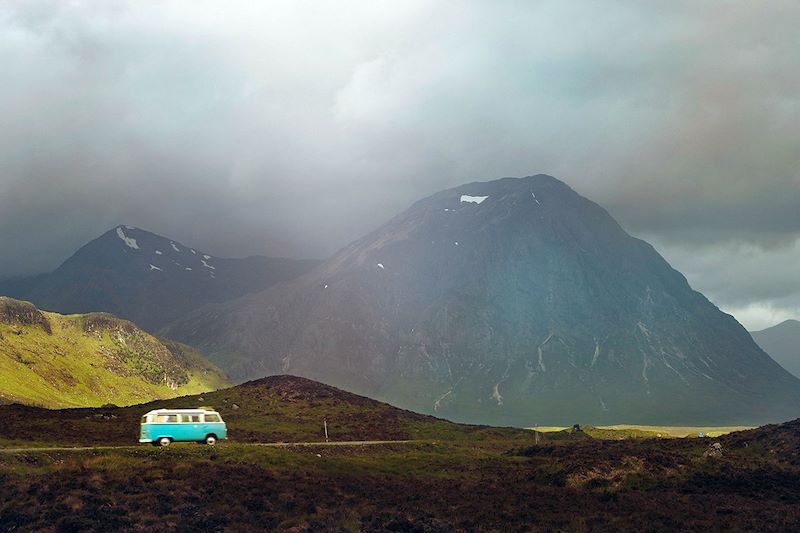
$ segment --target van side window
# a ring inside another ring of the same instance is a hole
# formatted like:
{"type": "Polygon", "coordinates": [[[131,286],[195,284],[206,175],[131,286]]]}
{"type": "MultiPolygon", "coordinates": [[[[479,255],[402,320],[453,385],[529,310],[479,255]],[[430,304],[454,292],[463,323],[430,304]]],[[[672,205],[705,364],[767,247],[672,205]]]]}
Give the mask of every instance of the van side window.
{"type": "Polygon", "coordinates": [[[205,414],[205,422],[221,422],[220,418],[218,414],[205,414]]]}
{"type": "Polygon", "coordinates": [[[182,414],[184,415],[180,415],[180,422],[183,423],[199,423],[200,421],[200,415],[194,415],[182,414]]]}
{"type": "Polygon", "coordinates": [[[178,416],[174,414],[160,414],[156,416],[156,423],[178,423],[178,416]]]}

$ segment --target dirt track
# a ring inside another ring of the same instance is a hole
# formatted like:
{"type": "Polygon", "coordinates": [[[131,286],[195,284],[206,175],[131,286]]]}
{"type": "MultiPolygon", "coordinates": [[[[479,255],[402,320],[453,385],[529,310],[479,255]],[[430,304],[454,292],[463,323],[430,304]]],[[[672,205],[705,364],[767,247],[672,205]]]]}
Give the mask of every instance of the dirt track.
{"type": "MultiPolygon", "coordinates": [[[[376,440],[374,441],[342,441],[320,442],[266,443],[241,443],[238,445],[249,446],[276,447],[298,447],[321,446],[362,446],[392,444],[401,444],[419,442],[411,440],[376,440]]],[[[123,449],[131,449],[143,447],[143,443],[138,445],[124,446],[104,446],[82,447],[41,447],[19,448],[0,448],[0,453],[21,453],[34,452],[63,451],[83,451],[100,450],[123,449]]]]}

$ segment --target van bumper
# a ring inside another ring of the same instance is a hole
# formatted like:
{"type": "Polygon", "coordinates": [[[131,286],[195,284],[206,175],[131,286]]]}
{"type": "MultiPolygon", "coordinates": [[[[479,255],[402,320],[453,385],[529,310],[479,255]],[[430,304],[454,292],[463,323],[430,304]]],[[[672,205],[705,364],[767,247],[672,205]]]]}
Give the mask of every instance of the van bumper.
{"type": "Polygon", "coordinates": [[[152,443],[153,441],[152,439],[148,438],[139,438],[139,442],[142,443],[152,443]]]}

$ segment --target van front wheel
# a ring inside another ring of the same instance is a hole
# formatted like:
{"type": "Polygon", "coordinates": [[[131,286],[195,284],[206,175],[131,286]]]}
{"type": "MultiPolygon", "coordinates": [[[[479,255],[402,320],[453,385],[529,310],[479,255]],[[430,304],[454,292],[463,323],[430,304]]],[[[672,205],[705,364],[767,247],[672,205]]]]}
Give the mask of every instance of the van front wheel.
{"type": "Polygon", "coordinates": [[[162,437],[158,439],[157,444],[158,446],[165,447],[170,445],[172,440],[166,437],[162,437]]]}
{"type": "Polygon", "coordinates": [[[216,436],[214,435],[207,435],[205,439],[205,444],[212,446],[216,444],[217,440],[216,436]]]}

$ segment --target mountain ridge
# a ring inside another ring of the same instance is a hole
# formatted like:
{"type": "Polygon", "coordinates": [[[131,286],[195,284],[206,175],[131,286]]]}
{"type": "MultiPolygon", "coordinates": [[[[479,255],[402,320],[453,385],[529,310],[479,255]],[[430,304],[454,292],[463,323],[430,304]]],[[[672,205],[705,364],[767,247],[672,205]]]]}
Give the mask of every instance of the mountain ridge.
{"type": "Polygon", "coordinates": [[[119,225],[84,245],[50,274],[15,279],[0,283],[0,294],[31,301],[39,307],[62,313],[108,312],[130,320],[150,331],[157,331],[176,318],[207,303],[224,301],[262,290],[274,283],[292,278],[315,267],[319,261],[255,256],[240,259],[219,258],[154,233],[130,226],[119,225]]]}
{"type": "Polygon", "coordinates": [[[800,321],[793,319],[788,319],[776,325],[763,330],[750,332],[756,343],[783,367],[795,376],[800,378],[800,321]]]}

